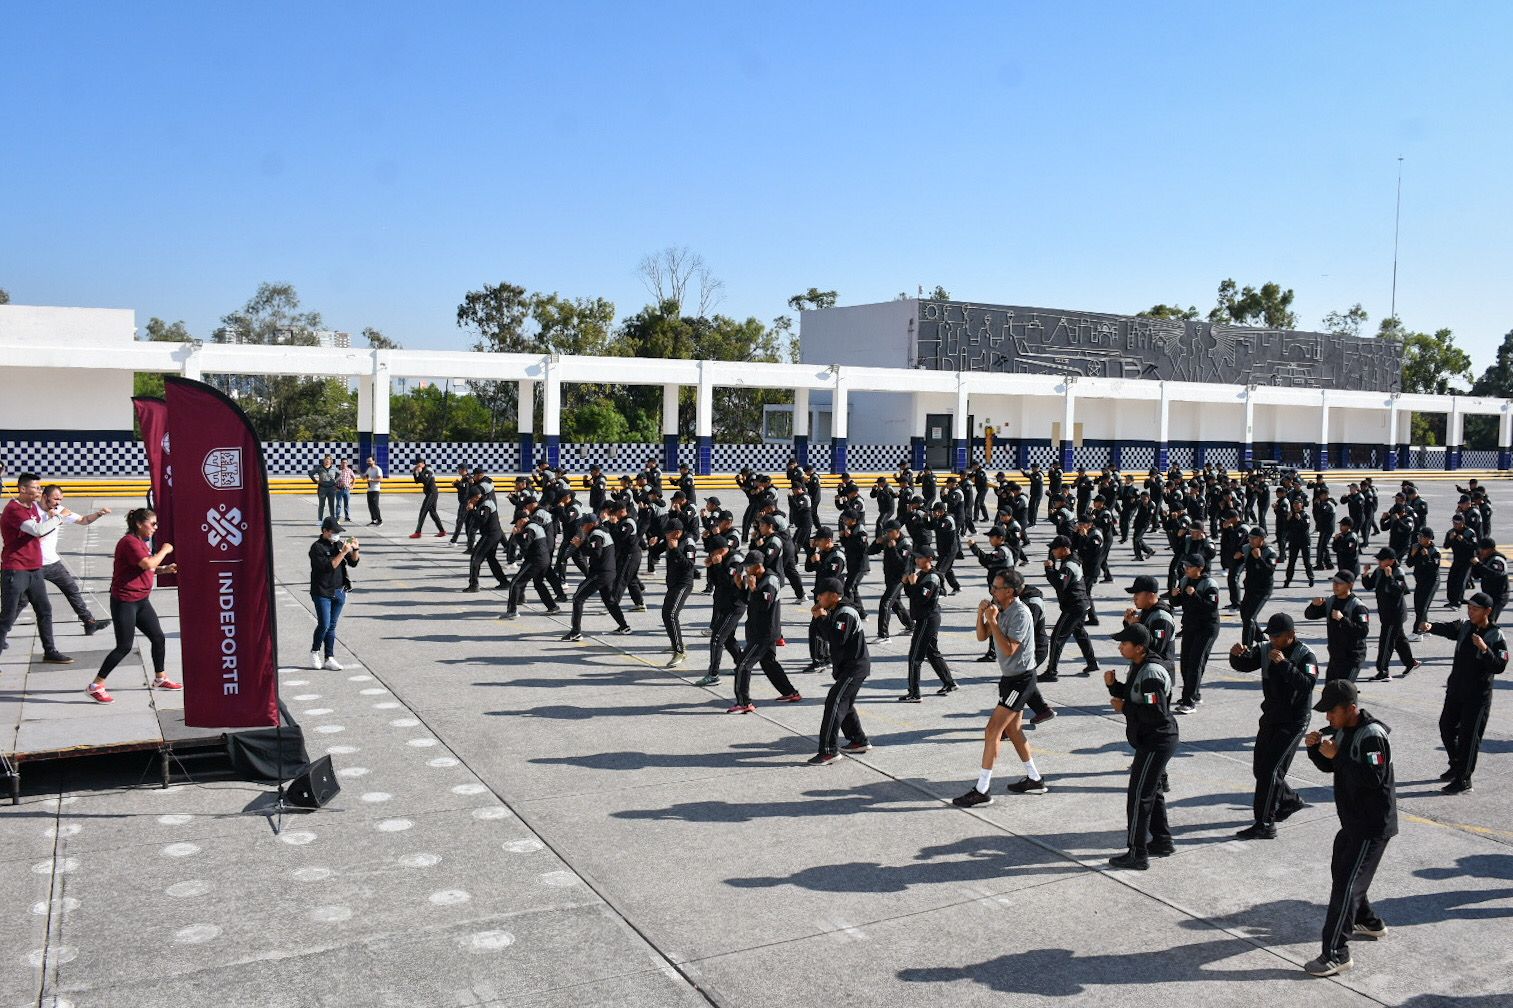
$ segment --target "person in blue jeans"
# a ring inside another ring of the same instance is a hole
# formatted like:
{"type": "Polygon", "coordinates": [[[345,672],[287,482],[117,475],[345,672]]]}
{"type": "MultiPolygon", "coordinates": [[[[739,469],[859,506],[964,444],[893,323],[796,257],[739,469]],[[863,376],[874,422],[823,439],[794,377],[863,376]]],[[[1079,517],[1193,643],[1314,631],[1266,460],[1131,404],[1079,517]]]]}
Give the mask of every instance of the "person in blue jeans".
{"type": "Polygon", "coordinates": [[[343,540],[338,537],[344,530],[333,515],[322,520],[320,535],[310,547],[311,574],[310,591],[316,614],[317,622],[312,643],[311,668],[339,671],[344,667],[334,658],[337,625],[351,586],[348,570],[360,563],[359,545],[355,537],[343,540]]]}

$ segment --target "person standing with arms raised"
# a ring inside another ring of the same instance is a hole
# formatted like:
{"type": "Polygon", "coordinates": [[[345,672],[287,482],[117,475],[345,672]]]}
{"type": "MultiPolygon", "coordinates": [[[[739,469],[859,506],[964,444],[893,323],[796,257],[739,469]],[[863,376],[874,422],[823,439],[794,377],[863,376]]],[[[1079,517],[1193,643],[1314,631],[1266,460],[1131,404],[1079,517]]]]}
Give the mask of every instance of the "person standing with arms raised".
{"type": "Polygon", "coordinates": [[[127,534],[118,541],[114,554],[111,584],[111,615],[116,642],[115,647],[105,658],[97,675],[85,690],[90,698],[99,703],[111,704],[115,700],[105,687],[110,672],[132,651],[135,633],[139,628],[149,641],[154,672],[153,688],[180,690],[182,685],[166,677],[166,640],[150,599],[157,572],[177,573],[177,564],[165,563],[174,546],[162,542],[154,552],[148,544],[157,531],[158,521],[154,510],[140,507],[127,513],[127,534]]]}
{"type": "Polygon", "coordinates": [[[0,652],[6,649],[8,636],[20,612],[23,601],[29,602],[35,614],[38,635],[44,647],[44,663],[69,664],[74,660],[58,650],[53,635],[51,606],[47,595],[41,538],[55,531],[62,519],[45,515],[38,505],[42,495],[39,475],[25,471],[18,476],[17,497],[8,503],[0,514],[0,621],[0,652]]]}

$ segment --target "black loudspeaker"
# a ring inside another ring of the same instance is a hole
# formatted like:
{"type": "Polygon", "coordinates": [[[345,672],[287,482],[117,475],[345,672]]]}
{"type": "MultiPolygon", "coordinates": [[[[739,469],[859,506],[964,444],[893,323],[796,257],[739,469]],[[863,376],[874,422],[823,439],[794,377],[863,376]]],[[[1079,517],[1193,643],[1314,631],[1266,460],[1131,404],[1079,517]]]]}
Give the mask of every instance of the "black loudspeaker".
{"type": "Polygon", "coordinates": [[[329,755],[307,765],[301,773],[289,783],[286,793],[286,802],[293,806],[312,809],[322,807],[341,791],[329,755]]]}

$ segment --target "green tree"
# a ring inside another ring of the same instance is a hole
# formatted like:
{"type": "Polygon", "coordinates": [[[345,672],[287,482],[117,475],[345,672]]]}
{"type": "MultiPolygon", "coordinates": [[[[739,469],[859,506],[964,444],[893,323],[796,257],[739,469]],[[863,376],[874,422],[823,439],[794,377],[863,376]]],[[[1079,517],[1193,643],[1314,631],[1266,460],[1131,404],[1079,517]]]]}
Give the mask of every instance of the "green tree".
{"type": "Polygon", "coordinates": [[[0,305],[9,304],[11,299],[7,290],[0,288],[0,305]]]}
{"type": "Polygon", "coordinates": [[[1344,312],[1330,312],[1324,316],[1323,323],[1326,332],[1335,334],[1355,337],[1360,335],[1361,327],[1368,319],[1368,314],[1360,303],[1356,303],[1344,312]]]}
{"type": "Polygon", "coordinates": [[[396,341],[389,338],[376,328],[370,326],[363,329],[361,334],[365,339],[369,348],[377,350],[399,350],[403,347],[396,341]]]}
{"type": "Polygon", "coordinates": [[[1201,316],[1196,306],[1190,306],[1184,309],[1174,305],[1169,305],[1162,303],[1138,313],[1138,317],[1179,320],[1198,320],[1201,316]]]}
{"type": "MultiPolygon", "coordinates": [[[[530,298],[524,287],[502,282],[496,285],[485,285],[481,290],[467,292],[457,311],[457,325],[474,335],[473,350],[481,352],[527,352],[533,349],[525,336],[525,326],[530,310],[530,298]]],[[[504,435],[516,415],[517,388],[514,382],[484,381],[469,381],[468,386],[490,415],[489,440],[504,435]]]]}
{"type": "Polygon", "coordinates": [[[676,304],[680,313],[691,310],[694,317],[705,317],[723,298],[723,281],[715,277],[701,256],[686,247],[669,247],[645,256],[638,265],[638,271],[655,305],[670,301],[676,304]]]}
{"type": "MultiPolygon", "coordinates": [[[[1432,334],[1408,331],[1399,318],[1390,317],[1380,322],[1378,336],[1401,343],[1403,348],[1402,392],[1440,395],[1463,394],[1473,380],[1469,355],[1455,345],[1451,330],[1443,327],[1432,334]]],[[[1414,444],[1435,445],[1445,444],[1445,420],[1444,414],[1427,414],[1413,413],[1411,437],[1414,444]]]]}
{"type": "MultiPolygon", "coordinates": [[[[1471,387],[1470,395],[1503,398],[1513,398],[1513,329],[1505,335],[1497,351],[1494,363],[1487,368],[1471,387]]],[[[1466,447],[1484,450],[1499,448],[1499,420],[1496,416],[1474,415],[1465,418],[1466,447]]]]}
{"type": "Polygon", "coordinates": [[[939,301],[947,301],[951,300],[951,293],[941,285],[937,285],[930,293],[926,295],[926,300],[939,301]]]}
{"type": "Polygon", "coordinates": [[[790,297],[787,302],[789,308],[795,311],[825,309],[835,307],[839,296],[835,290],[822,291],[815,287],[811,287],[807,291],[790,297]]]}
{"type": "MultiPolygon", "coordinates": [[[[172,342],[187,342],[193,338],[182,320],[168,323],[158,317],[151,317],[145,326],[139,341],[172,342]]],[[[134,376],[134,396],[162,397],[164,393],[164,373],[155,373],[138,372],[134,376]]]]}
{"type": "Polygon", "coordinates": [[[1259,289],[1249,286],[1242,288],[1232,279],[1226,279],[1219,284],[1216,305],[1208,314],[1208,322],[1237,325],[1257,325],[1277,329],[1296,329],[1297,318],[1291,307],[1296,293],[1291,289],[1284,290],[1274,282],[1265,283],[1259,289]]]}

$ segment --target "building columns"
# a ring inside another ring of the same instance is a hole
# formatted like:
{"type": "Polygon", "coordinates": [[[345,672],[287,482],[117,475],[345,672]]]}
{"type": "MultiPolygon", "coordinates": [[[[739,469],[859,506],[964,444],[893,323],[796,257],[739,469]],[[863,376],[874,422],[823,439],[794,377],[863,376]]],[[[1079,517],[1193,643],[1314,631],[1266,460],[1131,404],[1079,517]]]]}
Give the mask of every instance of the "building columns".
{"type": "Polygon", "coordinates": [[[1461,410],[1459,397],[1452,397],[1450,410],[1447,415],[1445,465],[1448,470],[1458,470],[1461,466],[1461,457],[1464,439],[1463,432],[1464,416],[1461,410]]]}
{"type": "Polygon", "coordinates": [[[969,397],[962,373],[958,371],[956,397],[956,418],[953,427],[954,440],[952,469],[956,472],[962,472],[966,469],[970,452],[970,441],[972,433],[968,428],[969,406],[969,397]]]}
{"type": "Polygon", "coordinates": [[[792,429],[793,451],[796,462],[801,467],[809,465],[809,442],[810,438],[809,411],[810,390],[806,387],[794,388],[794,402],[792,418],[792,429]]]}
{"type": "Polygon", "coordinates": [[[534,390],[537,382],[530,380],[518,380],[517,385],[517,416],[516,421],[519,450],[519,472],[528,473],[533,468],[535,447],[534,438],[534,390]]]}
{"type": "Polygon", "coordinates": [[[562,381],[560,357],[553,353],[547,359],[543,392],[543,434],[547,465],[554,469],[560,464],[561,386],[562,381]]]}
{"type": "Polygon", "coordinates": [[[847,471],[848,409],[847,384],[844,372],[837,368],[836,377],[832,398],[832,443],[830,472],[839,473],[847,471]]]}
{"type": "Polygon", "coordinates": [[[662,424],[663,454],[661,466],[665,472],[675,472],[679,464],[679,446],[678,423],[680,386],[672,384],[664,384],[662,394],[662,424]]]}
{"type": "Polygon", "coordinates": [[[696,393],[696,420],[695,429],[697,450],[696,465],[696,473],[700,476],[711,475],[712,446],[712,412],[713,388],[706,362],[701,361],[699,367],[699,383],[696,393]]]}
{"type": "Polygon", "coordinates": [[[1497,468],[1502,471],[1513,469],[1513,402],[1504,402],[1499,414],[1499,426],[1497,468]]]}
{"type": "Polygon", "coordinates": [[[1067,471],[1075,469],[1075,386],[1076,378],[1068,375],[1064,382],[1064,404],[1063,417],[1060,434],[1059,456],[1062,469],[1067,471]]]}
{"type": "Polygon", "coordinates": [[[1399,465],[1398,442],[1399,417],[1398,398],[1398,393],[1393,393],[1390,398],[1388,424],[1388,434],[1387,443],[1384,447],[1384,459],[1383,468],[1387,471],[1396,471],[1399,465]]]}
{"type": "Polygon", "coordinates": [[[1248,386],[1244,398],[1244,427],[1239,466],[1242,471],[1250,471],[1254,466],[1254,405],[1253,398],[1254,386],[1248,386]]]}
{"type": "Polygon", "coordinates": [[[1326,392],[1320,392],[1320,433],[1316,448],[1314,463],[1314,470],[1322,471],[1329,468],[1329,427],[1330,409],[1326,392]]]}
{"type": "Polygon", "coordinates": [[[1167,391],[1167,384],[1164,380],[1159,382],[1158,418],[1154,468],[1159,472],[1166,472],[1170,463],[1169,427],[1169,401],[1167,391]]]}

